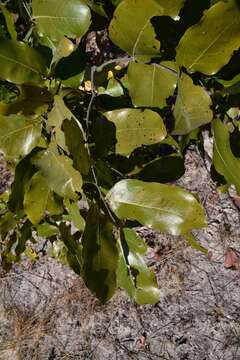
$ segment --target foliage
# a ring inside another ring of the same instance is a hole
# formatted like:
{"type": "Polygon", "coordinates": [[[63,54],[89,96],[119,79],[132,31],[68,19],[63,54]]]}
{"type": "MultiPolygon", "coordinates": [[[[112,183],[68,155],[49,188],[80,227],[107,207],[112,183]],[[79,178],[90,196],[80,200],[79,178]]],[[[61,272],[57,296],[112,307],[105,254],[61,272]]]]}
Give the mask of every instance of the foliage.
{"type": "Polygon", "coordinates": [[[194,142],[202,148],[202,130],[209,131],[213,138],[214,148],[212,171],[215,181],[233,184],[240,193],[240,141],[239,103],[240,97],[240,6],[237,0],[195,2],[179,0],[116,0],[112,1],[74,0],[5,1],[0,6],[0,148],[13,172],[14,179],[10,190],[0,196],[0,237],[3,244],[2,265],[7,270],[27,252],[27,243],[34,240],[36,234],[52,243],[51,253],[81,275],[87,287],[103,302],[111,298],[117,287],[124,288],[137,303],[155,303],[160,299],[155,274],[147,266],[144,259],[147,246],[134,229],[139,224],[176,236],[181,235],[197,250],[208,252],[194,238],[192,230],[206,226],[204,210],[194,195],[170,183],[184,175],[184,156],[189,145],[194,142]],[[107,28],[110,39],[105,37],[107,28]]]}

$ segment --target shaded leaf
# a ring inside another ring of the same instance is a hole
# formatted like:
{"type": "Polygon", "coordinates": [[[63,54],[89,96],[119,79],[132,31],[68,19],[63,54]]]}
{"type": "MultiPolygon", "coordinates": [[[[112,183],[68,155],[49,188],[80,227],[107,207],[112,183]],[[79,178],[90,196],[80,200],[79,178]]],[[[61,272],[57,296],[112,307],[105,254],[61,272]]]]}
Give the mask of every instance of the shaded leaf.
{"type": "Polygon", "coordinates": [[[175,181],[184,175],[185,170],[184,165],[184,160],[181,156],[170,155],[156,159],[146,164],[140,172],[135,175],[138,179],[148,182],[156,182],[165,183],[175,181]]]}
{"type": "Polygon", "coordinates": [[[240,176],[239,178],[240,170],[240,159],[236,158],[233,154],[230,145],[230,135],[227,126],[222,123],[220,119],[215,119],[213,122],[214,146],[213,162],[217,172],[224,176],[228,184],[234,184],[236,187],[238,193],[240,194],[240,176]]]}
{"type": "Polygon", "coordinates": [[[82,238],[83,250],[83,266],[82,275],[86,285],[98,298],[101,302],[105,302],[113,296],[116,288],[116,273],[118,258],[117,249],[113,233],[113,225],[100,213],[100,209],[96,204],[92,204],[87,216],[86,227],[82,238]]]}
{"type": "Polygon", "coordinates": [[[82,181],[80,173],[73,168],[71,159],[70,159],[64,155],[57,155],[50,149],[39,153],[33,158],[32,162],[36,167],[40,169],[48,184],[49,188],[58,194],[59,196],[74,199],[76,198],[76,192],[81,192],[82,181]]]}
{"type": "Polygon", "coordinates": [[[203,17],[199,23],[189,28],[185,33],[181,39],[177,49],[177,63],[181,66],[185,66],[190,72],[199,71],[205,74],[212,75],[219,71],[230,59],[233,53],[233,51],[238,49],[240,45],[240,10],[235,0],[230,0],[226,2],[218,2],[208,10],[205,12],[203,17]]]}
{"type": "Polygon", "coordinates": [[[13,40],[7,40],[0,38],[0,78],[13,82],[17,84],[41,84],[43,81],[43,75],[46,75],[47,69],[44,59],[40,55],[36,50],[23,43],[13,40]]]}
{"type": "Polygon", "coordinates": [[[165,62],[161,65],[155,64],[147,65],[142,63],[130,62],[128,70],[129,92],[134,106],[139,107],[145,106],[146,107],[156,107],[161,108],[166,106],[166,100],[169,96],[173,95],[176,85],[177,81],[177,74],[172,71],[164,66],[166,65],[174,67],[175,63],[171,62],[165,62]]]}
{"type": "Polygon", "coordinates": [[[117,141],[116,148],[116,152],[122,155],[129,155],[134,149],[143,145],[149,145],[154,144],[160,142],[165,138],[167,134],[162,118],[157,113],[147,109],[143,111],[135,109],[121,109],[104,113],[104,115],[107,119],[115,124],[116,128],[116,135],[117,141]]]}
{"type": "Polygon", "coordinates": [[[65,201],[65,205],[68,211],[70,218],[74,225],[79,231],[83,231],[85,227],[85,221],[82,216],[81,216],[79,207],[77,203],[78,202],[70,202],[69,199],[66,199],[65,201]]]}
{"type": "Polygon", "coordinates": [[[84,175],[88,175],[90,168],[90,161],[87,149],[85,144],[86,140],[82,129],[79,125],[79,122],[72,118],[69,120],[64,120],[62,126],[63,132],[64,130],[66,144],[69,151],[73,158],[73,163],[74,167],[78,170],[84,175]]]}
{"type": "Polygon", "coordinates": [[[155,229],[155,230],[174,235],[186,234],[193,229],[206,226],[204,211],[193,195],[179,187],[156,183],[146,183],[139,180],[121,180],[111,189],[106,198],[115,214],[121,219],[137,220],[141,224],[155,229]]]}
{"type": "Polygon", "coordinates": [[[61,41],[64,36],[67,36],[71,38],[75,38],[82,37],[87,31],[90,25],[91,21],[91,15],[90,10],[84,1],[78,0],[33,0],[32,3],[33,16],[32,19],[36,22],[37,26],[37,30],[40,37],[45,36],[49,37],[53,41],[61,41]]]}
{"type": "Polygon", "coordinates": [[[174,107],[175,127],[172,133],[178,135],[182,135],[189,134],[193,130],[198,128],[198,127],[211,122],[213,118],[213,114],[210,108],[212,102],[210,97],[207,92],[202,86],[194,85],[192,79],[187,75],[183,73],[179,79],[178,84],[178,93],[175,106],[174,107]]]}
{"type": "Polygon", "coordinates": [[[154,304],[159,301],[159,291],[154,273],[148,269],[144,259],[144,256],[147,250],[147,246],[141,238],[139,238],[135,231],[131,229],[126,228],[122,230],[120,239],[118,239],[119,263],[118,262],[117,278],[118,286],[125,289],[130,297],[140,304],[154,304]]]}
{"type": "Polygon", "coordinates": [[[13,15],[9,12],[5,6],[0,4],[0,10],[3,14],[5,19],[8,31],[12,39],[13,40],[17,40],[17,33],[15,27],[13,15]]]}
{"type": "Polygon", "coordinates": [[[28,117],[21,116],[15,115],[6,116],[0,115],[0,150],[4,153],[6,158],[10,161],[16,161],[20,158],[30,153],[33,148],[37,146],[41,136],[41,123],[39,118],[35,119],[28,117]]]}

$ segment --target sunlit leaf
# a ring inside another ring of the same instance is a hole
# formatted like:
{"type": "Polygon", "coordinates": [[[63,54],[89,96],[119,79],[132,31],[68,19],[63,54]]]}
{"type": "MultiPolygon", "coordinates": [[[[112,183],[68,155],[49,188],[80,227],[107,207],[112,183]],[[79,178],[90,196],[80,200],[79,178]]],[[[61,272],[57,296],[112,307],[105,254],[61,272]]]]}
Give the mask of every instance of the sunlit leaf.
{"type": "Polygon", "coordinates": [[[124,109],[105,112],[104,115],[107,119],[115,124],[116,128],[116,135],[117,141],[116,148],[116,152],[122,155],[129,155],[134,149],[143,145],[149,145],[154,144],[160,142],[165,138],[167,133],[162,119],[157,113],[150,110],[124,109]]]}
{"type": "Polygon", "coordinates": [[[89,7],[85,3],[84,1],[78,0],[33,0],[32,3],[33,16],[32,19],[36,22],[37,26],[37,30],[40,36],[49,36],[52,41],[60,41],[65,36],[72,38],[82,37],[85,34],[89,27],[91,22],[91,15],[89,7]]]}
{"type": "Polygon", "coordinates": [[[41,84],[43,81],[43,75],[46,75],[47,69],[44,59],[42,58],[36,50],[23,43],[13,40],[7,40],[0,38],[0,78],[19,84],[41,84]]]}
{"type": "Polygon", "coordinates": [[[40,139],[41,135],[41,123],[39,118],[35,119],[28,117],[21,116],[15,115],[6,116],[0,115],[0,150],[4,153],[6,158],[11,161],[16,161],[22,157],[30,153],[33,148],[37,145],[40,139]]]}
{"type": "Polygon", "coordinates": [[[147,251],[147,247],[143,240],[139,238],[134,230],[126,228],[122,231],[120,239],[118,239],[118,243],[119,259],[117,275],[118,286],[125,289],[130,297],[140,304],[154,304],[159,301],[159,291],[154,273],[148,269],[144,259],[144,255],[147,251]]]}
{"type": "Polygon", "coordinates": [[[180,41],[177,50],[177,61],[180,66],[185,66],[190,72],[199,71],[205,74],[212,75],[219,71],[230,59],[233,53],[233,51],[238,49],[240,45],[240,9],[235,0],[230,0],[226,2],[219,1],[213,6],[205,12],[203,17],[199,23],[189,28],[185,33],[180,41]]]}
{"type": "Polygon", "coordinates": [[[240,159],[235,157],[232,152],[230,145],[230,135],[227,126],[222,123],[220,119],[215,119],[213,122],[214,146],[214,151],[213,162],[216,169],[220,174],[224,176],[228,184],[234,184],[236,187],[238,193],[240,194],[240,159]]]}
{"type": "Polygon", "coordinates": [[[201,126],[210,122],[213,118],[213,114],[210,108],[212,102],[210,96],[204,88],[199,85],[194,85],[192,79],[187,75],[183,73],[179,79],[178,84],[178,93],[175,106],[174,107],[175,127],[173,133],[179,135],[184,135],[189,133],[193,130],[201,126]]]}
{"type": "Polygon", "coordinates": [[[164,62],[160,65],[156,64],[147,65],[141,63],[131,62],[128,69],[129,92],[134,106],[139,107],[145,106],[146,107],[156,107],[161,108],[166,106],[166,100],[169,96],[173,95],[177,82],[177,74],[172,68],[177,68],[174,62],[164,62]]]}
{"type": "Polygon", "coordinates": [[[139,180],[123,180],[115,184],[107,195],[107,200],[115,214],[121,219],[125,219],[136,220],[140,223],[156,230],[174,235],[178,235],[187,233],[193,229],[206,226],[204,211],[193,195],[180,187],[156,183],[146,183],[139,180]]]}
{"type": "Polygon", "coordinates": [[[76,192],[81,192],[82,181],[80,173],[73,168],[71,159],[70,159],[64,155],[56,155],[51,149],[47,149],[49,150],[42,151],[35,156],[32,161],[33,164],[40,169],[47,182],[50,189],[56,192],[59,196],[66,197],[72,199],[76,199],[76,192]]]}

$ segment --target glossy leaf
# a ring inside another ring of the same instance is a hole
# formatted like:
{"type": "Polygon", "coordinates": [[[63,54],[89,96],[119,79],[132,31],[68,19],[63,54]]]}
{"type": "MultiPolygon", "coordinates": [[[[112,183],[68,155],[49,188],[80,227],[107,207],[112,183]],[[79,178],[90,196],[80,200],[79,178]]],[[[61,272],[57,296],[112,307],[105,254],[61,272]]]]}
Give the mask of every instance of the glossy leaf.
{"type": "Polygon", "coordinates": [[[230,145],[230,135],[227,126],[222,123],[220,119],[215,119],[213,122],[214,146],[214,151],[213,162],[217,172],[224,176],[228,184],[234,184],[236,187],[238,193],[240,194],[240,159],[235,157],[232,152],[230,145]]]}
{"type": "Polygon", "coordinates": [[[67,36],[71,38],[75,38],[82,37],[87,31],[90,25],[91,21],[91,15],[89,7],[85,3],[84,1],[78,0],[33,0],[32,3],[33,16],[32,19],[36,22],[37,26],[37,30],[40,36],[49,37],[52,41],[56,42],[61,41],[64,36],[67,36]]]}
{"type": "Polygon", "coordinates": [[[172,72],[170,66],[171,66],[176,68],[175,63],[171,62],[165,62],[159,65],[157,64],[148,65],[140,63],[131,62],[128,69],[129,92],[132,99],[133,105],[137,107],[156,107],[161,108],[166,106],[166,100],[169,96],[173,95],[177,82],[177,75],[173,70],[172,72]]]}
{"type": "Polygon", "coordinates": [[[37,224],[41,221],[45,214],[48,199],[50,190],[46,180],[41,173],[42,172],[37,172],[32,178],[30,182],[28,191],[25,193],[24,200],[24,209],[26,213],[28,218],[33,224],[37,224]]]}
{"type": "Polygon", "coordinates": [[[203,209],[192,194],[179,187],[156,183],[147,183],[137,180],[121,180],[111,189],[106,198],[115,214],[121,219],[125,219],[136,220],[143,225],[150,227],[158,231],[175,235],[179,235],[187,233],[193,229],[206,226],[205,218],[203,209]]]}
{"type": "Polygon", "coordinates": [[[130,297],[140,304],[154,304],[159,301],[159,291],[154,273],[148,269],[144,259],[144,256],[147,250],[147,246],[141,238],[139,238],[135,231],[131,229],[125,228],[122,232],[120,239],[118,239],[119,262],[118,265],[117,276],[118,286],[125,289],[130,297]]]}
{"type": "Polygon", "coordinates": [[[178,84],[178,93],[175,106],[174,107],[175,127],[173,133],[177,135],[182,135],[189,134],[193,130],[199,127],[212,121],[213,114],[210,108],[212,104],[211,99],[206,90],[202,87],[198,85],[194,85],[192,79],[187,75],[183,73],[179,79],[178,84]]]}
{"type": "Polygon", "coordinates": [[[161,16],[164,12],[162,7],[152,0],[145,2],[141,0],[124,0],[119,5],[115,11],[114,16],[110,24],[109,31],[110,37],[114,44],[115,44],[135,58],[147,60],[160,55],[160,44],[156,37],[153,27],[150,20],[155,16],[161,16]],[[134,15],[134,21],[132,20],[134,15]]]}
{"type": "Polygon", "coordinates": [[[56,47],[54,47],[53,53],[53,57],[51,63],[51,65],[56,64],[60,60],[65,57],[68,57],[74,50],[74,46],[73,42],[66,37],[63,37],[63,38],[56,47]]]}
{"type": "Polygon", "coordinates": [[[96,204],[92,204],[88,214],[86,225],[82,240],[83,248],[83,264],[82,275],[86,285],[103,303],[110,299],[114,294],[116,287],[116,273],[118,258],[117,248],[113,234],[113,225],[101,213],[99,208],[96,204]]]}
{"type": "Polygon", "coordinates": [[[129,155],[134,149],[143,145],[149,145],[154,144],[160,142],[165,138],[167,133],[162,119],[157,113],[150,110],[125,109],[121,109],[104,113],[104,115],[107,119],[115,124],[116,130],[116,135],[117,141],[116,148],[116,152],[122,155],[129,155]]]}
{"type": "Polygon", "coordinates": [[[189,28],[185,33],[180,41],[177,50],[177,62],[180,66],[184,66],[191,72],[199,71],[205,74],[212,75],[219,71],[230,59],[233,53],[233,51],[238,49],[240,45],[240,9],[235,0],[230,0],[226,2],[218,2],[208,10],[205,12],[203,17],[199,23],[189,28]]]}
{"type": "Polygon", "coordinates": [[[41,136],[41,124],[39,118],[35,119],[28,117],[21,116],[15,115],[6,116],[0,115],[0,149],[5,155],[8,160],[12,161],[16,161],[22,157],[30,153],[33,148],[37,146],[41,136]]]}
{"type": "Polygon", "coordinates": [[[54,153],[51,149],[47,149],[46,151],[42,151],[33,158],[32,163],[41,171],[47,182],[50,189],[57,193],[59,196],[74,199],[76,198],[76,192],[81,192],[82,181],[80,173],[73,168],[71,159],[70,159],[64,155],[58,155],[54,153]]]}
{"type": "Polygon", "coordinates": [[[47,69],[45,62],[36,50],[23,43],[13,40],[7,40],[0,38],[0,78],[13,82],[17,84],[41,84],[43,81],[43,75],[46,75],[47,69]]]}

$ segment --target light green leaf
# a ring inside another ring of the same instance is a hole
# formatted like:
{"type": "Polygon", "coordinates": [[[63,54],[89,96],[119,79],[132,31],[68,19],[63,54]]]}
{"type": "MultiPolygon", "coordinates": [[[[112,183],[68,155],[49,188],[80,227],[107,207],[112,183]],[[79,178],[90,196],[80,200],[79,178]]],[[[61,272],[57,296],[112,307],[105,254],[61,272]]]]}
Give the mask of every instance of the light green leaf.
{"type": "Polygon", "coordinates": [[[24,209],[27,216],[30,221],[34,224],[38,224],[43,218],[45,214],[48,199],[50,190],[46,180],[41,173],[42,172],[37,172],[32,178],[30,182],[28,191],[25,193],[24,200],[24,209]]]}
{"type": "Polygon", "coordinates": [[[98,93],[98,95],[108,95],[114,97],[118,97],[124,95],[124,92],[122,87],[118,81],[114,78],[111,78],[108,83],[107,88],[102,87],[98,87],[97,91],[98,93]]]}
{"type": "Polygon", "coordinates": [[[58,145],[62,147],[66,151],[68,151],[68,147],[66,145],[66,140],[69,146],[69,151],[72,151],[74,155],[74,165],[78,164],[78,170],[80,167],[82,165],[81,169],[87,171],[87,164],[85,163],[80,165],[79,161],[81,161],[83,157],[86,163],[86,151],[84,143],[85,141],[85,136],[84,132],[80,123],[77,119],[72,113],[66,106],[63,100],[60,96],[56,95],[54,98],[54,105],[51,111],[48,116],[47,127],[49,128],[47,129],[54,128],[56,140],[58,145]],[[76,143],[71,142],[69,137],[73,130],[77,132],[73,136],[78,139],[76,140],[81,142],[79,144],[79,155],[77,154],[76,143]],[[71,124],[65,124],[64,127],[65,135],[62,129],[64,120],[71,120],[71,124]],[[81,156],[81,159],[77,158],[81,156]]]}
{"type": "Polygon", "coordinates": [[[133,105],[137,107],[156,107],[161,108],[166,106],[166,100],[169,96],[173,95],[176,85],[177,81],[177,74],[173,71],[177,68],[176,64],[173,62],[164,62],[160,65],[156,64],[146,65],[141,63],[131,62],[128,69],[129,92],[132,99],[133,105]],[[174,70],[170,70],[174,67],[174,70]]]}
{"type": "Polygon", "coordinates": [[[90,25],[91,21],[91,15],[89,7],[85,3],[84,1],[78,0],[33,0],[32,3],[33,16],[32,19],[36,22],[37,26],[37,30],[40,37],[42,36],[44,37],[48,36],[52,41],[56,42],[61,41],[64,36],[67,36],[71,38],[75,38],[82,37],[87,31],[90,25]]]}
{"type": "Polygon", "coordinates": [[[184,1],[186,0],[154,0],[155,2],[164,8],[164,15],[170,16],[174,18],[175,19],[179,14],[180,10],[184,5],[184,1]]]}
{"type": "Polygon", "coordinates": [[[0,10],[4,16],[6,23],[8,31],[12,39],[13,40],[17,40],[17,33],[15,29],[14,19],[13,16],[7,9],[4,5],[0,5],[0,10]]]}
{"type": "Polygon", "coordinates": [[[46,222],[44,222],[44,223],[37,226],[37,232],[39,236],[44,238],[48,238],[55,235],[59,235],[59,229],[55,226],[46,222]]]}
{"type": "Polygon", "coordinates": [[[63,38],[59,43],[53,50],[53,57],[51,62],[51,66],[56,65],[63,57],[67,57],[73,52],[75,47],[72,41],[67,38],[68,37],[63,37],[63,38]]]}
{"type": "Polygon", "coordinates": [[[229,60],[233,53],[233,51],[238,49],[240,45],[240,10],[235,0],[230,0],[227,2],[218,2],[208,10],[205,12],[203,17],[199,23],[189,28],[185,33],[181,39],[177,49],[177,62],[180,66],[184,66],[191,72],[199,71],[205,74],[212,75],[219,71],[229,60]]]}
{"type": "Polygon", "coordinates": [[[215,119],[213,122],[214,146],[213,162],[216,169],[220,174],[224,176],[228,184],[235,184],[238,194],[240,194],[240,159],[235,157],[232,152],[230,145],[230,135],[227,126],[222,123],[220,119],[215,119]]]}
{"type": "Polygon", "coordinates": [[[140,223],[156,230],[174,235],[179,235],[187,233],[193,229],[206,226],[204,211],[193,195],[179,187],[156,183],[147,183],[137,180],[122,180],[115,185],[106,196],[106,198],[111,208],[120,219],[125,219],[136,220],[140,223]]]}
{"type": "Polygon", "coordinates": [[[164,15],[164,9],[153,0],[144,1],[140,0],[124,0],[119,5],[114,12],[114,16],[110,24],[109,31],[110,37],[113,42],[114,43],[130,55],[139,59],[147,61],[152,58],[160,55],[160,42],[154,37],[156,36],[152,25],[150,21],[152,17],[164,15]]]}
{"type": "Polygon", "coordinates": [[[43,81],[43,75],[46,75],[47,69],[46,65],[43,59],[36,50],[23,43],[13,40],[7,40],[0,38],[0,78],[19,84],[27,83],[28,84],[41,84],[43,81]]]}
{"type": "Polygon", "coordinates": [[[147,109],[143,111],[136,109],[121,109],[107,112],[103,114],[107,119],[115,124],[116,130],[116,135],[117,141],[116,148],[116,152],[122,155],[129,155],[134,149],[143,145],[149,145],[157,143],[162,141],[166,137],[167,133],[162,118],[157,113],[147,109]]]}
{"type": "Polygon", "coordinates": [[[32,118],[28,117],[21,116],[15,115],[6,116],[0,115],[0,149],[6,156],[7,160],[12,161],[16,161],[20,158],[25,156],[30,153],[33,148],[37,146],[41,136],[41,123],[39,118],[33,120],[32,118]]]}
{"type": "Polygon", "coordinates": [[[76,193],[81,191],[82,181],[80,173],[73,168],[71,159],[70,159],[64,155],[56,155],[51,149],[47,149],[49,150],[39,152],[33,159],[32,162],[35,166],[39,168],[47,181],[49,188],[60,196],[62,197],[66,197],[73,200],[77,198],[76,193]]]}
{"type": "Polygon", "coordinates": [[[69,198],[65,200],[65,205],[68,211],[70,218],[74,225],[79,231],[83,231],[85,227],[85,221],[82,216],[81,216],[79,207],[77,203],[78,202],[70,202],[69,198]]]}
{"type": "Polygon", "coordinates": [[[92,204],[88,214],[86,225],[82,240],[83,248],[83,264],[82,275],[86,285],[103,303],[110,299],[114,294],[116,287],[116,272],[118,260],[118,256],[116,244],[113,234],[113,225],[100,213],[100,209],[96,204],[92,204]]]}
{"type": "Polygon", "coordinates": [[[125,289],[130,297],[134,299],[139,304],[154,304],[158,302],[160,293],[158,288],[156,279],[154,273],[148,269],[144,259],[144,255],[147,251],[147,247],[143,240],[139,238],[134,230],[126,228],[122,232],[120,239],[118,239],[119,263],[118,262],[117,278],[118,286],[125,289]]]}
{"type": "Polygon", "coordinates": [[[179,78],[178,85],[178,93],[175,106],[174,107],[175,126],[173,134],[178,135],[182,135],[189,134],[193,130],[199,127],[212,121],[213,117],[213,114],[210,108],[212,104],[211,97],[203,87],[196,85],[194,85],[192,79],[186,74],[182,73],[181,77],[179,78]]]}

